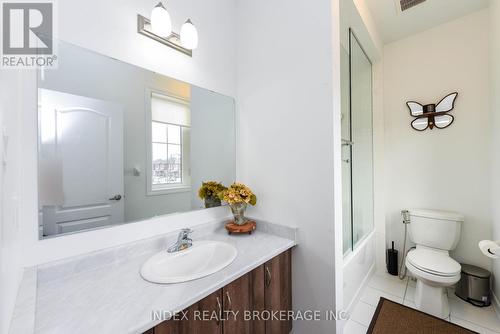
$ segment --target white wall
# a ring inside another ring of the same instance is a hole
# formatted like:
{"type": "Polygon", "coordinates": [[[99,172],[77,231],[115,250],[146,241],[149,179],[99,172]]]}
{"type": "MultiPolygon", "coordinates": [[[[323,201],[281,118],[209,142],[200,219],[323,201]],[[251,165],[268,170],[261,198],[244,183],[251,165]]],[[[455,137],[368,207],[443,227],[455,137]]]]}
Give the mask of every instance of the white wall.
{"type": "Polygon", "coordinates": [[[491,227],[489,198],[490,180],[489,176],[490,146],[488,130],[490,121],[489,102],[489,64],[488,11],[483,10],[385,46],[384,51],[384,107],[385,129],[385,173],[387,246],[394,239],[398,248],[402,248],[403,228],[399,210],[406,208],[430,208],[457,211],[466,215],[458,248],[451,254],[457,261],[478,265],[488,269],[492,266],[489,260],[481,254],[477,246],[478,240],[491,238],[491,227]],[[417,132],[410,127],[411,118],[405,102],[411,100],[427,103],[436,103],[447,94],[457,90],[459,95],[454,112],[455,121],[448,129],[417,132]]]}
{"type": "MultiPolygon", "coordinates": [[[[4,255],[8,251],[4,244],[5,236],[4,216],[3,218],[4,212],[3,210],[4,206],[3,202],[4,194],[4,166],[3,161],[5,156],[4,141],[4,137],[2,133],[0,133],[0,189],[3,189],[0,192],[0,290],[0,295],[5,296],[5,287],[10,284],[5,282],[10,278],[15,277],[16,284],[15,287],[10,287],[10,290],[16,291],[17,287],[17,282],[18,280],[16,275],[12,275],[6,274],[9,266],[5,266],[5,260],[4,255]]],[[[12,297],[7,297],[8,301],[5,306],[2,302],[0,305],[0,332],[6,329],[6,316],[10,311],[4,309],[6,305],[12,305],[12,297]]],[[[4,117],[5,103],[3,93],[0,97],[0,132],[4,127],[4,117]]],[[[0,81],[1,87],[3,89],[5,84],[4,80],[0,81]]],[[[2,92],[6,90],[2,89],[2,92]]]]}
{"type": "MultiPolygon", "coordinates": [[[[24,250],[23,245],[25,238],[22,227],[23,216],[21,192],[29,185],[23,179],[23,173],[26,169],[22,162],[22,155],[23,150],[21,133],[15,130],[16,125],[21,121],[21,112],[26,106],[26,101],[23,94],[23,88],[26,81],[26,73],[20,75],[13,71],[3,71],[0,76],[0,187],[1,191],[0,198],[0,305],[0,333],[4,333],[8,328],[22,273],[23,256],[24,250]],[[3,138],[4,129],[8,138],[3,138]]],[[[31,234],[36,236],[37,230],[36,222],[33,221],[31,234]]]]}
{"type": "Polygon", "coordinates": [[[182,23],[189,17],[197,27],[199,34],[199,46],[191,58],[137,33],[137,13],[149,18],[151,9],[157,4],[159,0],[147,0],[143,1],[127,0],[118,2],[109,0],[91,0],[87,1],[66,0],[58,2],[58,35],[61,39],[150,70],[234,97],[236,76],[235,67],[235,2],[230,0],[218,0],[204,1],[194,0],[172,1],[166,4],[173,22],[173,29],[179,32],[182,23]]]}
{"type": "MultiPolygon", "coordinates": [[[[492,157],[491,180],[491,208],[493,236],[492,240],[500,240],[500,205],[497,204],[500,202],[500,176],[498,172],[500,169],[500,153],[499,149],[500,145],[500,67],[500,1],[492,0],[490,7],[490,78],[491,123],[492,143],[491,151],[492,157]]],[[[498,297],[500,297],[500,261],[493,261],[493,269],[494,283],[493,290],[495,295],[497,308],[499,306],[498,297]]]]}
{"type": "MultiPolygon", "coordinates": [[[[88,252],[156,235],[169,230],[222,218],[228,216],[227,208],[218,208],[149,220],[144,223],[132,224],[42,241],[38,240],[37,225],[36,150],[37,108],[35,75],[31,72],[1,70],[2,94],[9,97],[6,103],[2,103],[3,119],[12,138],[9,142],[11,146],[10,161],[4,172],[4,193],[2,213],[2,272],[0,277],[2,293],[2,329],[5,330],[10,317],[22,267],[88,252]],[[17,205],[12,197],[17,197],[17,205]]],[[[136,15],[140,13],[147,16],[157,1],[140,1],[128,0],[119,2],[97,0],[85,1],[67,0],[58,2],[58,13],[56,17],[59,35],[61,39],[142,67],[231,96],[235,95],[236,68],[235,61],[235,3],[231,0],[198,1],[192,0],[167,3],[177,31],[186,18],[190,17],[199,29],[200,45],[191,58],[138,34],[136,30],[136,15]]]]}
{"type": "MultiPolygon", "coordinates": [[[[237,175],[239,180],[249,185],[257,194],[260,203],[249,211],[254,216],[299,227],[299,246],[293,253],[293,308],[301,310],[311,309],[330,310],[334,308],[334,257],[335,252],[334,221],[334,139],[333,135],[334,113],[332,70],[333,62],[332,48],[329,44],[333,37],[331,24],[332,6],[328,0],[317,1],[313,7],[307,0],[295,1],[292,6],[286,0],[270,1],[261,0],[251,1],[239,0],[238,5],[238,92],[236,100],[238,110],[239,148],[237,164],[237,175]],[[307,41],[311,47],[304,47],[303,41],[307,41]]],[[[294,333],[332,333],[335,329],[335,322],[304,322],[294,323],[294,333]]]]}
{"type": "MultiPolygon", "coordinates": [[[[239,180],[249,185],[256,193],[259,201],[256,207],[248,209],[251,216],[299,227],[299,245],[293,255],[293,308],[297,310],[317,309],[322,310],[334,309],[336,295],[334,291],[340,271],[335,272],[334,255],[341,255],[341,231],[336,231],[335,218],[340,225],[342,210],[334,211],[334,187],[337,181],[340,189],[340,153],[334,161],[335,146],[340,149],[340,67],[338,19],[338,1],[316,0],[313,7],[308,0],[288,1],[238,0],[238,89],[236,102],[238,111],[239,147],[237,162],[237,175],[239,180]]],[[[294,324],[294,333],[334,333],[335,322],[317,321],[299,321],[294,324]]]]}
{"type": "Polygon", "coordinates": [[[192,188],[190,202],[192,208],[204,208],[204,203],[198,196],[198,189],[204,181],[212,180],[220,182],[227,186],[236,181],[236,160],[235,156],[236,152],[235,123],[235,103],[233,99],[226,98],[204,89],[197,87],[192,87],[191,92],[191,156],[192,158],[190,167],[192,188]]]}

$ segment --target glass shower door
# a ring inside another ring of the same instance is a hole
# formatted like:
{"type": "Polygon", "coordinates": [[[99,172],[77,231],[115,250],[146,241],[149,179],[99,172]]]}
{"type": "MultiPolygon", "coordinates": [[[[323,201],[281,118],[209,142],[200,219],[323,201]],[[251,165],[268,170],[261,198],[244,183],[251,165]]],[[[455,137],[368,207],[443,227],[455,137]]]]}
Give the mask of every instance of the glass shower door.
{"type": "MultiPolygon", "coordinates": [[[[343,203],[344,253],[354,249],[373,229],[374,224],[373,201],[373,137],[372,114],[372,65],[370,61],[356,37],[351,30],[349,39],[348,66],[348,75],[343,75],[342,84],[342,145],[343,161],[342,165],[343,179],[343,203]]],[[[345,68],[346,57],[344,53],[341,66],[345,68]]]]}
{"type": "Polygon", "coordinates": [[[351,192],[351,126],[350,99],[350,86],[349,63],[349,52],[341,45],[341,119],[342,157],[342,194],[343,200],[342,204],[343,228],[343,253],[345,254],[352,249],[352,219],[351,215],[352,211],[351,192]]]}

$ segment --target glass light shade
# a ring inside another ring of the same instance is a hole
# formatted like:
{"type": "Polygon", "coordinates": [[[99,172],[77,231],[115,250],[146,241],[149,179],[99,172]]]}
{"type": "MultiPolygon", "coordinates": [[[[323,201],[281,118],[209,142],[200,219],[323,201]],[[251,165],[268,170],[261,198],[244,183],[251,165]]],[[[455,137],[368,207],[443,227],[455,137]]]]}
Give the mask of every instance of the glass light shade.
{"type": "Polygon", "coordinates": [[[172,31],[172,22],[170,16],[168,12],[162,4],[161,2],[156,6],[154,7],[151,13],[151,24],[152,32],[157,35],[163,37],[167,37],[171,35],[172,31]]]}
{"type": "Polygon", "coordinates": [[[181,27],[180,36],[181,43],[184,48],[192,50],[196,49],[198,45],[198,33],[196,28],[191,21],[191,20],[188,19],[181,27]]]}

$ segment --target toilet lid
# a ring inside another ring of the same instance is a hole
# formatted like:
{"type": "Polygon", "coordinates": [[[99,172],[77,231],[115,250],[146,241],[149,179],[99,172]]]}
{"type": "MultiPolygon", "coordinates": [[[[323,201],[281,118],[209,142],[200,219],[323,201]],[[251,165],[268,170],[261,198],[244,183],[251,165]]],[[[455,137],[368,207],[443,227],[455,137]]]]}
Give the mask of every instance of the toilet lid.
{"type": "Polygon", "coordinates": [[[441,252],[427,249],[416,249],[408,253],[407,257],[407,261],[417,268],[421,270],[435,275],[444,276],[454,276],[460,274],[461,270],[460,264],[447,255],[441,252]]]}

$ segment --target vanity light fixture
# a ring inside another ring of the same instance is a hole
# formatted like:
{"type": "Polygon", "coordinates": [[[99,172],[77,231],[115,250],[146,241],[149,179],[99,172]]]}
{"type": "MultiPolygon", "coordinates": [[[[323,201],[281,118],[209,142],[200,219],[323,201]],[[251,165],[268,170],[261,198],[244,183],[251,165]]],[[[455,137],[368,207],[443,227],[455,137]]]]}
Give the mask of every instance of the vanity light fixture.
{"type": "Polygon", "coordinates": [[[196,49],[198,45],[198,31],[189,18],[182,26],[179,35],[172,30],[172,23],[171,18],[168,12],[160,1],[153,9],[151,13],[151,20],[141,15],[137,17],[138,33],[139,33],[185,54],[192,57],[192,50],[196,49]]]}
{"type": "Polygon", "coordinates": [[[197,48],[198,44],[198,33],[196,28],[193,24],[189,18],[182,26],[181,29],[180,34],[180,38],[182,46],[188,49],[192,50],[197,48]]]}
{"type": "Polygon", "coordinates": [[[153,9],[151,13],[151,28],[152,32],[161,37],[167,37],[171,35],[172,31],[172,23],[170,15],[166,9],[160,1],[153,9]]]}

